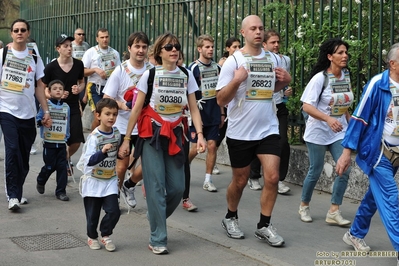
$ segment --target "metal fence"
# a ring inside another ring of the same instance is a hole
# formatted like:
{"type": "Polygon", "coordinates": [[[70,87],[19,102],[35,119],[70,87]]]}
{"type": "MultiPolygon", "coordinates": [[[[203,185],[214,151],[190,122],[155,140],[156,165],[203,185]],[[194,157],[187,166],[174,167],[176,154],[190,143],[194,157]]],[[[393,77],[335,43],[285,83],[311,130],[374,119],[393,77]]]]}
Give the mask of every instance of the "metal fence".
{"type": "Polygon", "coordinates": [[[51,59],[57,56],[54,47],[56,37],[62,33],[72,35],[77,26],[86,30],[86,39],[92,45],[96,45],[95,36],[96,30],[101,27],[108,28],[110,35],[110,45],[121,53],[127,50],[127,38],[133,31],[145,31],[153,44],[157,36],[167,31],[176,34],[180,39],[187,64],[197,57],[195,39],[202,34],[211,34],[215,39],[215,61],[223,55],[225,40],[232,36],[240,37],[239,30],[242,19],[249,14],[257,14],[264,20],[266,28],[274,28],[281,32],[282,38],[282,51],[290,57],[292,62],[291,71],[295,96],[288,103],[291,112],[292,138],[296,135],[302,136],[303,122],[298,114],[298,99],[308,80],[308,74],[317,57],[318,45],[328,37],[342,36],[351,44],[350,54],[352,55],[349,67],[352,71],[352,85],[357,99],[359,99],[362,87],[369,78],[384,69],[384,51],[398,40],[399,33],[396,25],[398,20],[399,1],[391,0],[319,0],[205,0],[43,0],[39,1],[25,0],[21,2],[21,17],[27,19],[31,24],[31,36],[36,40],[42,57],[51,59]]]}

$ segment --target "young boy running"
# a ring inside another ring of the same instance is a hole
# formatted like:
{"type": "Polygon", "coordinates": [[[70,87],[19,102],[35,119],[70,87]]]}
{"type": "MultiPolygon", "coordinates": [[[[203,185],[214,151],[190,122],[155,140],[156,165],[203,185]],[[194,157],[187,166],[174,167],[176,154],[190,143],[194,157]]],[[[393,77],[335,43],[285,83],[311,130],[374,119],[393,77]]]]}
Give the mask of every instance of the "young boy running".
{"type": "Polygon", "coordinates": [[[37,178],[37,183],[36,187],[39,194],[44,194],[45,190],[45,185],[52,173],[56,170],[56,182],[57,184],[55,194],[57,199],[68,202],[69,198],[66,194],[67,177],[67,160],[66,143],[70,134],[70,110],[69,105],[63,102],[62,97],[64,94],[64,83],[59,80],[53,80],[48,84],[49,93],[51,98],[48,101],[48,107],[49,111],[44,111],[41,107],[36,117],[36,121],[40,128],[41,136],[44,140],[43,145],[43,159],[45,164],[42,168],[37,178]],[[49,113],[53,122],[52,126],[48,128],[43,126],[42,122],[44,115],[49,113]]]}
{"type": "Polygon", "coordinates": [[[101,242],[105,247],[107,251],[115,251],[115,246],[109,237],[112,233],[120,217],[120,211],[118,201],[118,181],[115,168],[116,164],[118,144],[120,140],[120,134],[117,128],[113,126],[116,120],[118,113],[118,103],[114,100],[109,98],[105,98],[98,101],[95,112],[95,119],[99,120],[100,124],[88,137],[83,149],[82,155],[77,166],[84,174],[81,178],[81,194],[83,198],[86,216],[87,226],[88,244],[91,249],[100,249],[101,247],[99,242],[97,229],[101,210],[101,208],[106,212],[100,224],[101,242]]]}

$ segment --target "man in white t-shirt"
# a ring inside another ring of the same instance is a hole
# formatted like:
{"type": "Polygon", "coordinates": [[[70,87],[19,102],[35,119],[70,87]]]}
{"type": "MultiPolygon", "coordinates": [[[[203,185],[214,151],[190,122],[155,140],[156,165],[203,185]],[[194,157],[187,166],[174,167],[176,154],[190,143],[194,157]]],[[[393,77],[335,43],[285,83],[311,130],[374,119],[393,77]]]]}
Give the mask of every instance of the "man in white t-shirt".
{"type": "MultiPolygon", "coordinates": [[[[27,44],[30,33],[30,27],[28,22],[23,19],[16,19],[11,26],[11,35],[13,42],[9,45],[4,62],[2,56],[0,64],[1,81],[0,106],[0,124],[4,134],[5,156],[5,172],[6,190],[9,202],[8,210],[19,210],[23,191],[23,185],[29,170],[29,153],[36,136],[36,127],[35,116],[36,114],[35,95],[41,106],[44,112],[42,124],[47,127],[51,127],[51,120],[45,95],[45,87],[41,79],[44,75],[44,65],[42,59],[37,54],[32,45],[27,44]],[[35,87],[35,80],[38,82],[35,87]]],[[[0,49],[0,55],[3,55],[3,49],[0,49]]]]}
{"type": "Polygon", "coordinates": [[[276,108],[273,98],[273,93],[282,89],[291,82],[291,77],[285,69],[276,66],[276,60],[273,55],[264,51],[262,47],[264,36],[264,27],[260,17],[251,15],[243,19],[241,33],[245,39],[245,46],[236,52],[226,60],[221,71],[217,87],[218,92],[217,97],[218,105],[223,106],[228,105],[227,116],[229,120],[226,137],[233,174],[232,180],[227,190],[227,203],[228,211],[221,224],[229,237],[237,239],[244,239],[244,234],[239,227],[237,210],[242,193],[247,183],[252,159],[257,156],[261,163],[263,170],[264,185],[261,196],[261,213],[255,236],[260,239],[265,240],[272,246],[280,246],[284,244],[283,238],[278,235],[270,220],[273,208],[276,200],[279,175],[280,152],[281,152],[278,121],[276,113],[276,108]]]}
{"type": "MultiPolygon", "coordinates": [[[[149,40],[147,36],[144,32],[135,32],[130,35],[128,39],[128,45],[129,59],[125,61],[119,66],[114,71],[110,77],[104,89],[104,98],[113,98],[118,104],[118,116],[115,125],[120,131],[122,139],[129,139],[130,143],[130,147],[134,146],[138,137],[137,127],[135,127],[130,137],[125,135],[132,107],[132,101],[135,87],[144,71],[153,67],[150,63],[146,62],[147,51],[149,44],[149,40]]],[[[138,167],[130,178],[124,182],[125,174],[129,164],[129,156],[117,159],[116,169],[119,181],[119,187],[123,193],[126,204],[133,208],[136,206],[136,202],[134,194],[136,183],[142,179],[141,166],[138,167]]]]}
{"type": "MultiPolygon", "coordinates": [[[[103,97],[103,91],[108,79],[115,68],[121,64],[119,52],[109,46],[109,35],[108,30],[104,28],[97,29],[96,38],[98,45],[92,47],[84,53],[82,60],[85,68],[84,73],[87,78],[88,76],[88,82],[86,88],[88,95],[88,104],[90,105],[92,112],[94,112],[96,103],[103,97]]],[[[93,118],[92,127],[92,131],[99,125],[99,121],[93,118]]]]}

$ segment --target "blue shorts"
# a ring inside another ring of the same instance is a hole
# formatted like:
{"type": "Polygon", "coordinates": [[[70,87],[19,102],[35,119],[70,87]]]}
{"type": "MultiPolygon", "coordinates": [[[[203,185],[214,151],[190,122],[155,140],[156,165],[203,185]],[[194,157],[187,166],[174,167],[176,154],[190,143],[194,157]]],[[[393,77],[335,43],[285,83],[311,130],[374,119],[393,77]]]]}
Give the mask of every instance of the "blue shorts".
{"type": "MultiPolygon", "coordinates": [[[[203,135],[206,140],[213,140],[217,141],[219,138],[219,125],[212,125],[214,126],[209,126],[203,127],[203,135]]],[[[190,131],[189,138],[190,142],[195,143],[197,143],[197,136],[196,131],[194,126],[190,126],[190,131]]]]}

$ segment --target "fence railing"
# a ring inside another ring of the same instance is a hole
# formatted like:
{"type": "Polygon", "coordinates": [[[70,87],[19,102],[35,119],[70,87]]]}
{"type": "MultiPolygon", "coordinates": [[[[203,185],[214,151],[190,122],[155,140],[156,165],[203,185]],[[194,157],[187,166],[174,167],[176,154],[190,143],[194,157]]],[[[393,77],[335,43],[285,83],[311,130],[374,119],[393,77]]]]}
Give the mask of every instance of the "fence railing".
{"type": "Polygon", "coordinates": [[[298,0],[98,0],[26,0],[21,2],[21,17],[27,19],[31,25],[31,36],[36,40],[42,57],[51,59],[57,56],[54,47],[56,37],[61,33],[72,34],[78,26],[86,30],[86,39],[92,45],[96,44],[95,35],[97,28],[106,27],[110,34],[110,45],[121,53],[127,50],[127,38],[133,31],[145,31],[153,44],[157,36],[167,31],[176,34],[181,41],[187,64],[197,57],[195,39],[202,34],[211,34],[215,39],[215,61],[223,55],[225,40],[232,36],[242,38],[239,33],[242,19],[249,14],[257,14],[264,20],[266,28],[276,28],[282,35],[282,51],[292,58],[291,73],[293,79],[294,97],[288,103],[291,114],[291,138],[297,141],[301,139],[304,124],[298,113],[300,95],[308,80],[308,74],[317,57],[318,46],[321,42],[330,37],[340,36],[349,42],[351,47],[349,52],[352,56],[349,65],[352,77],[352,87],[358,100],[365,82],[373,75],[384,69],[384,52],[398,40],[399,33],[396,25],[398,20],[399,1],[391,0],[366,1],[362,0],[336,0],[332,1],[298,0]]]}

